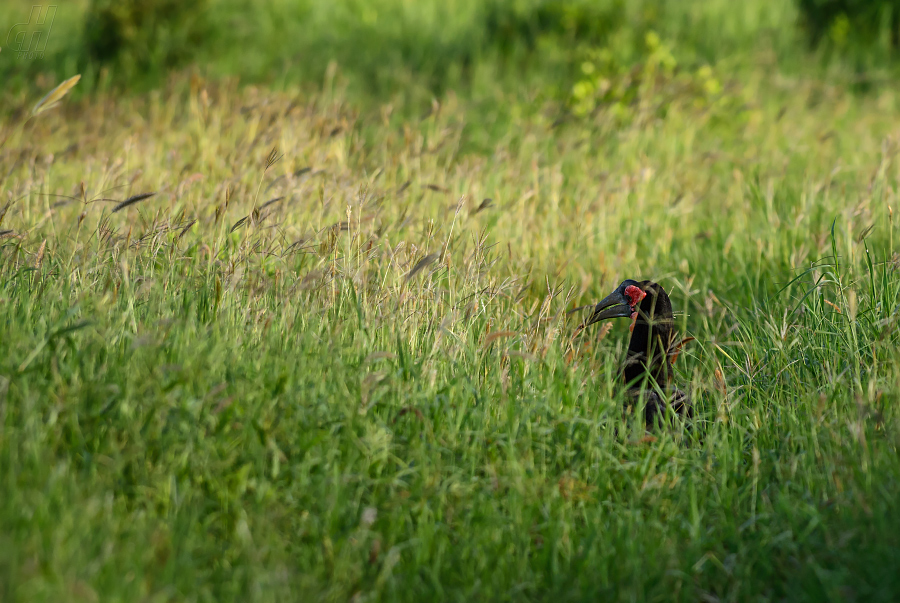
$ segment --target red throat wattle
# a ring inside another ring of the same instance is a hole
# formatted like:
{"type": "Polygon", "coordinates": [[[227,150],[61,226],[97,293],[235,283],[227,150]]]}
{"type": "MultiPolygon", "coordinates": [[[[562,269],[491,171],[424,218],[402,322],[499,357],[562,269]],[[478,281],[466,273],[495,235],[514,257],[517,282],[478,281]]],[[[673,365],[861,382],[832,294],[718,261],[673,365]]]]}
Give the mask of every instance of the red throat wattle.
{"type": "Polygon", "coordinates": [[[635,309],[636,307],[646,295],[646,292],[634,285],[629,285],[624,292],[629,301],[629,304],[633,311],[630,317],[632,321],[629,328],[630,332],[634,332],[633,331],[638,313],[635,309]]]}

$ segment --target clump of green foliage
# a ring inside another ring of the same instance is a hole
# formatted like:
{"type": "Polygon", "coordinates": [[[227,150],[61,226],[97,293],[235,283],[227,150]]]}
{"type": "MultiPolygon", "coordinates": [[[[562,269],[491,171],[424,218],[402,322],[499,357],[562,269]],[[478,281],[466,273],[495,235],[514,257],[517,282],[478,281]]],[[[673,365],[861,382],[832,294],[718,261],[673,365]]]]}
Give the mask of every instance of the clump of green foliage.
{"type": "Polygon", "coordinates": [[[535,50],[542,40],[552,39],[569,45],[582,44],[598,44],[604,42],[618,30],[628,26],[628,14],[623,0],[592,1],[584,0],[533,0],[521,2],[505,2],[496,0],[484,4],[483,20],[485,24],[486,41],[508,52],[522,46],[535,50]]]}
{"type": "Polygon", "coordinates": [[[722,83],[708,64],[694,69],[680,69],[669,45],[665,44],[656,33],[651,31],[646,34],[644,56],[636,63],[622,61],[611,47],[591,48],[583,53],[580,76],[572,88],[569,103],[574,114],[580,117],[593,116],[599,111],[610,113],[616,123],[623,124],[641,116],[662,117],[673,103],[686,103],[699,110],[734,113],[739,112],[740,96],[723,94],[722,83]]]}
{"type": "Polygon", "coordinates": [[[827,41],[842,49],[852,43],[870,46],[874,43],[885,42],[894,47],[900,44],[900,0],[797,0],[802,22],[809,35],[810,42],[814,45],[827,41]]]}
{"type": "Polygon", "coordinates": [[[116,64],[130,76],[152,68],[160,69],[172,67],[187,62],[208,33],[206,20],[207,0],[184,2],[177,0],[92,0],[85,14],[84,43],[89,58],[101,64],[116,64]]]}

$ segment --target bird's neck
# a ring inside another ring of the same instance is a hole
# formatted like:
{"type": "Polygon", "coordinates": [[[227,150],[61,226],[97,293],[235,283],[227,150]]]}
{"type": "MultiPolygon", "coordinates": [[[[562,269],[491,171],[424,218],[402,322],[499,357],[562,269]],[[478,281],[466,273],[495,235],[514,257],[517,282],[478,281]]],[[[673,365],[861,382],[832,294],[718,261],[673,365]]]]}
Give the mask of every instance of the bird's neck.
{"type": "Polygon", "coordinates": [[[626,358],[623,374],[625,382],[631,388],[641,388],[648,377],[654,380],[659,386],[663,387],[669,382],[673,375],[673,369],[669,360],[668,351],[671,346],[674,334],[673,316],[657,316],[653,325],[648,324],[641,316],[635,323],[626,358]]]}

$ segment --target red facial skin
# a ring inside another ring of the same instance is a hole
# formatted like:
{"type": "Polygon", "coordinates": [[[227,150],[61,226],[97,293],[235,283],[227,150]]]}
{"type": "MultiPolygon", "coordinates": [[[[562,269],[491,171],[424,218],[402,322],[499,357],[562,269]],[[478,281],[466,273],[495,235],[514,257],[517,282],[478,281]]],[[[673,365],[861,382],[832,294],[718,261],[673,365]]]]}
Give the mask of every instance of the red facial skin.
{"type": "Polygon", "coordinates": [[[646,292],[634,285],[629,285],[624,292],[625,296],[628,297],[631,307],[633,308],[646,296],[646,292]]]}
{"type": "MultiPolygon", "coordinates": [[[[646,295],[646,292],[634,285],[629,285],[624,292],[625,295],[629,300],[631,308],[634,310],[646,295]]],[[[633,331],[638,312],[635,310],[630,317],[632,321],[629,329],[631,333],[633,331]]]]}

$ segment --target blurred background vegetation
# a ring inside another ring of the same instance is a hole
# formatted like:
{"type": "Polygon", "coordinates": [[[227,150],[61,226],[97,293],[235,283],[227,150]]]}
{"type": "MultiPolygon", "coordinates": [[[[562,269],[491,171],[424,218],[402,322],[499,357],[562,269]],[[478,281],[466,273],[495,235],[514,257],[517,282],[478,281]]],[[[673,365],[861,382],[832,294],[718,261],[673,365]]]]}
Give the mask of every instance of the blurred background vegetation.
{"type": "MultiPolygon", "coordinates": [[[[897,48],[900,0],[768,0],[687,2],[672,0],[271,0],[204,0],[185,4],[174,0],[74,0],[60,3],[44,59],[23,61],[6,52],[0,54],[0,74],[7,96],[78,72],[84,75],[80,92],[109,88],[140,90],[162,86],[174,72],[190,69],[205,77],[236,77],[243,83],[326,85],[341,85],[352,98],[365,102],[390,100],[399,106],[421,107],[450,90],[470,99],[495,98],[499,90],[520,92],[533,100],[559,99],[579,113],[589,113],[598,104],[633,100],[636,81],[621,82],[623,75],[653,63],[654,75],[702,72],[697,85],[714,93],[713,72],[732,73],[764,65],[800,75],[818,69],[840,74],[862,89],[889,77],[897,48]]],[[[0,6],[0,24],[26,21],[34,1],[11,0],[0,6]]]]}

